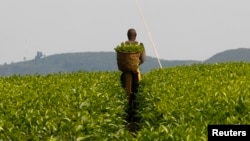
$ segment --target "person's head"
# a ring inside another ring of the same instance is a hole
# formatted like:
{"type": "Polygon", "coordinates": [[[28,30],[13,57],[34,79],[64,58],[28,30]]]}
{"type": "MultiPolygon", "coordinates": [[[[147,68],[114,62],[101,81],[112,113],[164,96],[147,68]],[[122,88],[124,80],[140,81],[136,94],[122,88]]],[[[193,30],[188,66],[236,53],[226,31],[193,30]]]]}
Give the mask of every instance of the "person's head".
{"type": "Polygon", "coordinates": [[[130,28],[127,33],[127,36],[130,41],[132,40],[133,42],[136,38],[137,34],[135,29],[131,28],[130,28]]]}

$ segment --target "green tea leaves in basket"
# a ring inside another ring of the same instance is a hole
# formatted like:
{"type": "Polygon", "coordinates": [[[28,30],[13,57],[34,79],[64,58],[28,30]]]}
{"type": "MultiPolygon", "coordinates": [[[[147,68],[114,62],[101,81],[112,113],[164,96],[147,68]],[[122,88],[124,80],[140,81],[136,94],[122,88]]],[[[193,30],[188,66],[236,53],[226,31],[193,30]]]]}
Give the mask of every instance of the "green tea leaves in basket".
{"type": "Polygon", "coordinates": [[[116,52],[129,53],[142,52],[143,51],[143,47],[139,44],[127,44],[123,43],[119,45],[115,48],[116,52]]]}

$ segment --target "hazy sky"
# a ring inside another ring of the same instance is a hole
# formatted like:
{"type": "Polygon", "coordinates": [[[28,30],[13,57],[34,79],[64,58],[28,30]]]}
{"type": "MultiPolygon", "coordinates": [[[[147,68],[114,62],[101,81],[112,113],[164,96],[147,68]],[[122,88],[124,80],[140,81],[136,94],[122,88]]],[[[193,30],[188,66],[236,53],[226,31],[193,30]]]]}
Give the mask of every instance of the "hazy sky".
{"type": "MultiPolygon", "coordinates": [[[[0,0],[0,64],[14,62],[22,61],[25,57],[29,60],[34,58],[37,51],[41,51],[47,56],[60,53],[77,52],[85,52],[114,51],[114,47],[122,41],[127,40],[126,33],[128,28],[132,27],[136,29],[138,35],[137,40],[143,42],[146,48],[147,55],[155,57],[155,53],[138,11],[135,0],[0,0]]],[[[217,53],[229,49],[234,49],[242,47],[246,48],[250,48],[250,0],[139,0],[145,18],[158,51],[160,58],[170,60],[205,60],[217,53]]]]}

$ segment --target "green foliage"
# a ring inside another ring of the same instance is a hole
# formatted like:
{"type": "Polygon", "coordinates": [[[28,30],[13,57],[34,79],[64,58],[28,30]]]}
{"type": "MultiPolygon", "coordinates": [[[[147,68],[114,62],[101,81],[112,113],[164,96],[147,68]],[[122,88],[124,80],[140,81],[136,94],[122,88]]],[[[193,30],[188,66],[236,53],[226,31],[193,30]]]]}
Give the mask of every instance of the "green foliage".
{"type": "Polygon", "coordinates": [[[141,141],[148,140],[185,140],[189,141],[198,140],[207,140],[207,125],[212,124],[250,124],[250,79],[250,64],[246,63],[227,63],[211,65],[197,64],[189,66],[182,66],[160,69],[156,69],[143,75],[143,79],[140,83],[140,88],[137,97],[137,117],[141,117],[139,123],[140,128],[135,138],[129,133],[125,119],[126,115],[127,101],[124,90],[121,88],[119,78],[121,72],[82,72],[53,74],[44,76],[38,75],[32,75],[20,76],[16,75],[9,77],[0,77],[0,140],[85,140],[123,140],[130,141],[137,140],[141,141]]]}
{"type": "Polygon", "coordinates": [[[128,131],[125,128],[125,123],[124,118],[126,114],[124,110],[127,104],[124,92],[119,83],[119,73],[101,72],[92,73],[80,72],[75,73],[65,74],[55,74],[44,76],[33,76],[29,75],[25,76],[16,76],[1,78],[0,83],[0,140],[51,140],[49,139],[59,140],[117,140],[121,137],[129,137],[128,131]]]}
{"type": "Polygon", "coordinates": [[[116,52],[129,53],[135,53],[142,52],[143,51],[143,47],[139,44],[128,44],[122,43],[116,47],[115,50],[116,52]]]}
{"type": "Polygon", "coordinates": [[[141,140],[191,140],[207,140],[207,125],[212,124],[250,124],[250,79],[249,81],[250,75],[250,64],[246,63],[224,63],[226,64],[204,65],[196,65],[176,67],[165,69],[159,69],[152,71],[144,76],[140,87],[141,89],[138,98],[140,105],[138,110],[139,114],[142,119],[140,124],[142,129],[137,136],[141,140]]]}

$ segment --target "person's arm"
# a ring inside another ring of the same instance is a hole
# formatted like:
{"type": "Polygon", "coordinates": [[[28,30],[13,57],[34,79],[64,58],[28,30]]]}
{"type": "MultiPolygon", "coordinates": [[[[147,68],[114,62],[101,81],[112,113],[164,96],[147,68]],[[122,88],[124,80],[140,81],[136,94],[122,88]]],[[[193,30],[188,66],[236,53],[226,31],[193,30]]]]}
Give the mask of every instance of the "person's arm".
{"type": "Polygon", "coordinates": [[[146,53],[145,48],[143,44],[144,43],[140,43],[140,45],[143,47],[143,51],[140,56],[140,64],[141,66],[142,62],[143,64],[146,59],[146,53]]]}

